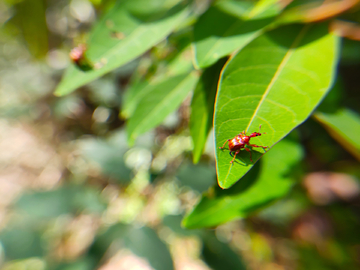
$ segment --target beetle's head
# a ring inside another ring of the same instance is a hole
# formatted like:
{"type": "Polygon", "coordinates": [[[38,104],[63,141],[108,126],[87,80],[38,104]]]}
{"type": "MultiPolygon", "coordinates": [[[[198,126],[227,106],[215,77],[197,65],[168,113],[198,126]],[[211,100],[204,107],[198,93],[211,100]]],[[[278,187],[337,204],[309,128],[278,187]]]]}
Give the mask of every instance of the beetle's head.
{"type": "Polygon", "coordinates": [[[253,132],[255,133],[252,133],[248,136],[251,137],[255,137],[260,136],[265,133],[253,132]]]}
{"type": "Polygon", "coordinates": [[[254,137],[261,136],[263,134],[267,134],[265,132],[261,133],[260,134],[261,126],[260,124],[259,128],[259,132],[254,132],[249,135],[249,137],[254,137]]]}

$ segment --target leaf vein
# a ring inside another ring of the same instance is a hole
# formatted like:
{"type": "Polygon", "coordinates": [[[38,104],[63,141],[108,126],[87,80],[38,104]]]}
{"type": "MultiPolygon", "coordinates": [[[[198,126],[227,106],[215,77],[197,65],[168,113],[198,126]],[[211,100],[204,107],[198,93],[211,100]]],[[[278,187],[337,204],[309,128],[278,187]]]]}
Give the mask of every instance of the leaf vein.
{"type": "Polygon", "coordinates": [[[245,131],[249,131],[248,130],[256,116],[261,106],[272,88],[272,87],[280,75],[285,66],[288,62],[293,52],[293,50],[299,43],[303,37],[305,33],[309,26],[305,26],[296,38],[281,62],[270,83],[268,87],[265,91],[263,95],[263,96],[254,112],[254,113],[245,131]]]}

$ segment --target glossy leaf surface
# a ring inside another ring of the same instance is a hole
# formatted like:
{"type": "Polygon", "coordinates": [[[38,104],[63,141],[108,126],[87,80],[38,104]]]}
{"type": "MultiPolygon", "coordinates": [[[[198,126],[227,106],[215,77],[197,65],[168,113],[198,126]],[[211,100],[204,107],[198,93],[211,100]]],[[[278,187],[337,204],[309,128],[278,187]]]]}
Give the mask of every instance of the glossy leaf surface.
{"type": "Polygon", "coordinates": [[[248,133],[257,131],[262,124],[262,132],[268,133],[253,139],[249,143],[271,147],[307,118],[327,92],[332,82],[337,61],[338,47],[338,38],[328,32],[326,24],[318,24],[312,26],[294,25],[282,27],[262,35],[256,39],[244,48],[228,62],[222,73],[216,101],[214,125],[218,182],[221,188],[229,188],[245,174],[261,156],[264,151],[260,148],[252,148],[253,162],[250,162],[249,153],[241,151],[234,163],[230,164],[231,158],[227,149],[219,150],[225,141],[232,138],[244,130],[248,133]]]}
{"type": "Polygon", "coordinates": [[[293,180],[289,174],[293,171],[293,167],[300,162],[302,155],[302,148],[296,143],[288,140],[284,140],[279,143],[265,155],[260,164],[258,163],[255,168],[240,181],[228,190],[223,190],[216,186],[214,193],[205,194],[198,205],[194,209],[183,221],[183,225],[188,228],[198,228],[215,226],[237,218],[246,217],[249,213],[270,202],[285,195],[289,190],[293,184],[293,180]]]}
{"type": "Polygon", "coordinates": [[[356,113],[348,109],[341,109],[333,113],[317,112],[314,115],[315,119],[320,122],[334,139],[336,140],[346,149],[360,161],[360,116],[356,113]]]}
{"type": "Polygon", "coordinates": [[[155,84],[146,92],[138,104],[132,116],[129,120],[127,128],[129,145],[133,143],[137,136],[146,132],[160,124],[169,114],[177,109],[191,90],[193,90],[197,82],[199,76],[197,72],[193,72],[189,74],[185,74],[170,78],[155,84]]]}
{"type": "Polygon", "coordinates": [[[191,113],[189,125],[190,127],[190,132],[193,142],[194,147],[193,152],[193,162],[196,163],[198,162],[202,154],[207,138],[212,127],[213,120],[214,106],[215,99],[220,73],[225,63],[225,60],[220,60],[217,64],[205,70],[200,79],[195,89],[192,100],[191,105],[191,113]]]}
{"type": "Polygon", "coordinates": [[[242,1],[221,1],[208,9],[199,19],[194,28],[194,39],[195,65],[199,68],[203,68],[212,65],[219,59],[241,48],[256,37],[264,27],[268,25],[280,11],[277,1],[269,0],[264,1],[260,1],[254,6],[248,2],[242,1]]]}
{"type": "Polygon", "coordinates": [[[166,37],[171,31],[181,23],[188,13],[186,5],[182,4],[177,5],[170,9],[171,5],[177,2],[176,0],[169,1],[161,0],[152,1],[136,0],[128,0],[126,1],[121,1],[102,18],[93,30],[91,34],[87,45],[88,49],[86,53],[88,58],[95,64],[95,68],[88,71],[82,71],[73,64],[68,68],[62,80],[56,90],[55,94],[61,96],[69,93],[73,91],[77,88],[99,77],[112,70],[125,64],[139,56],[166,37]]]}

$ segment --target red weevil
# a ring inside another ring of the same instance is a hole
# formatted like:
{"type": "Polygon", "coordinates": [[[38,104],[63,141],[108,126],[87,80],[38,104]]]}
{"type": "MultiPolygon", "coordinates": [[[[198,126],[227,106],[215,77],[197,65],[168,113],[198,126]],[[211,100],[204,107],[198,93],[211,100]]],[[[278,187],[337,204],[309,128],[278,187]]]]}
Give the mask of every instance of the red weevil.
{"type": "Polygon", "coordinates": [[[266,152],[266,148],[270,148],[267,146],[261,146],[253,144],[250,144],[250,139],[253,137],[261,136],[263,134],[267,134],[265,133],[260,133],[261,125],[259,127],[259,132],[254,132],[249,135],[246,135],[245,131],[243,131],[239,134],[233,138],[226,141],[222,147],[218,147],[221,149],[224,149],[226,143],[228,142],[229,149],[230,151],[230,155],[232,155],[232,152],[236,152],[235,153],[231,162],[229,163],[233,163],[235,159],[237,154],[239,154],[241,149],[245,149],[246,151],[250,153],[250,161],[253,162],[252,157],[252,153],[250,149],[245,147],[247,145],[253,147],[260,147],[264,149],[266,152]]]}
{"type": "Polygon", "coordinates": [[[78,46],[72,49],[69,55],[71,60],[75,63],[77,67],[84,71],[92,70],[94,67],[94,66],[91,62],[86,56],[86,54],[87,48],[85,44],[79,44],[78,46]]]}
{"type": "Polygon", "coordinates": [[[85,44],[79,44],[79,45],[71,50],[69,55],[72,61],[78,65],[80,64],[80,61],[84,59],[87,48],[85,44]]]}

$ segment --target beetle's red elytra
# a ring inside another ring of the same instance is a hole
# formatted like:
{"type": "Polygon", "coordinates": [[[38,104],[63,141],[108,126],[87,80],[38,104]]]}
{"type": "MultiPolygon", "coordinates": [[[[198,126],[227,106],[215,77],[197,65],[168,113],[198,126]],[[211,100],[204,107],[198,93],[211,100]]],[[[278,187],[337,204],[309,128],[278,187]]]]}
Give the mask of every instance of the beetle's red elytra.
{"type": "Polygon", "coordinates": [[[85,51],[86,53],[87,48],[85,44],[79,44],[79,45],[71,50],[69,55],[71,60],[78,65],[79,65],[79,63],[84,57],[85,51]]]}
{"type": "Polygon", "coordinates": [[[93,70],[94,66],[90,60],[88,59],[86,55],[87,47],[85,44],[79,44],[79,45],[71,50],[70,55],[69,53],[70,58],[73,62],[80,70],[85,71],[93,70]]]}
{"type": "Polygon", "coordinates": [[[230,152],[230,156],[234,151],[235,153],[233,157],[233,159],[229,163],[233,163],[235,159],[237,154],[239,154],[241,149],[245,149],[250,155],[250,161],[253,162],[252,157],[252,153],[250,149],[245,147],[247,144],[247,146],[256,147],[260,147],[264,149],[265,152],[267,148],[270,148],[267,146],[261,146],[253,144],[250,144],[250,139],[254,137],[260,136],[263,134],[267,134],[265,133],[260,133],[261,125],[259,127],[259,132],[254,132],[249,135],[246,135],[245,131],[243,131],[239,134],[233,138],[226,141],[225,142],[222,147],[219,147],[219,149],[224,149],[224,148],[227,142],[230,152]]]}

